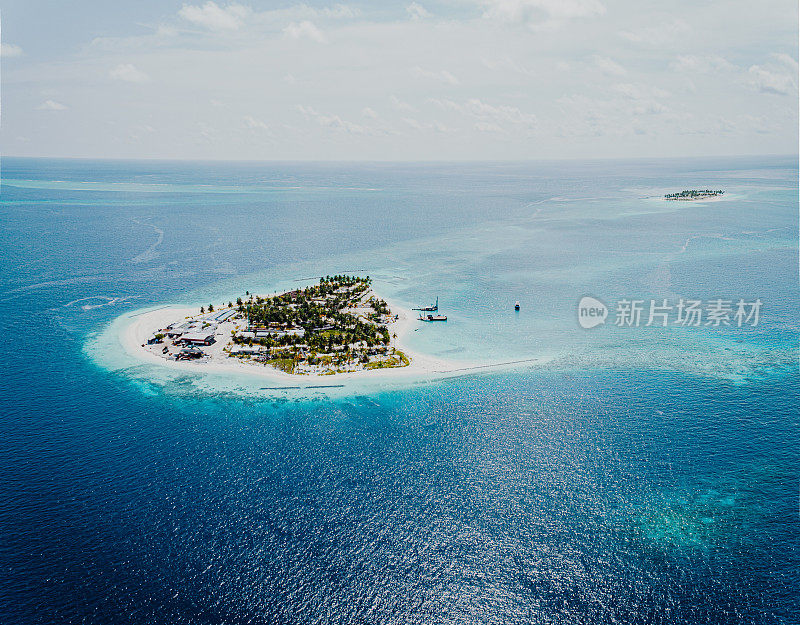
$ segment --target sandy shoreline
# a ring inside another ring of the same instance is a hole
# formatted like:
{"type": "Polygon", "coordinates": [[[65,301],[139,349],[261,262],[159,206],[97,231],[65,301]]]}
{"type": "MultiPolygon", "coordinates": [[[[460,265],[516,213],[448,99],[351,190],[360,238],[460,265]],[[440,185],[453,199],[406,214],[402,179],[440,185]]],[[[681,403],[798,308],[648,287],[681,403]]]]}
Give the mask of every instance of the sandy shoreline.
{"type": "Polygon", "coordinates": [[[393,344],[410,358],[410,365],[403,367],[357,371],[323,375],[300,375],[286,373],[265,365],[242,361],[237,358],[227,358],[222,361],[181,361],[169,360],[156,354],[143,346],[156,330],[197,313],[199,306],[190,308],[184,307],[167,306],[131,313],[119,330],[118,341],[124,351],[137,360],[183,372],[224,374],[229,373],[244,374],[262,378],[277,386],[314,386],[330,384],[342,385],[357,381],[362,382],[397,380],[404,378],[419,380],[454,375],[472,367],[481,368],[485,366],[480,363],[454,362],[423,354],[409,348],[404,340],[419,322],[413,311],[402,307],[393,302],[388,302],[392,310],[400,318],[388,325],[390,333],[398,335],[393,344]]]}

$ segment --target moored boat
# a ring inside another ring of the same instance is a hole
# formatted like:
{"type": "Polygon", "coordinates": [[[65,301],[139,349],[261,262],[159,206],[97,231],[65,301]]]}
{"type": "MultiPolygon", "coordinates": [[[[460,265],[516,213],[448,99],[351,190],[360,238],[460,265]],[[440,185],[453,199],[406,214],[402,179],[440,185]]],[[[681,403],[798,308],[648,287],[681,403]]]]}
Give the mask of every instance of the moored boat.
{"type": "Polygon", "coordinates": [[[421,321],[429,322],[440,321],[447,321],[447,315],[435,315],[429,314],[425,315],[421,314],[418,318],[421,321]]]}

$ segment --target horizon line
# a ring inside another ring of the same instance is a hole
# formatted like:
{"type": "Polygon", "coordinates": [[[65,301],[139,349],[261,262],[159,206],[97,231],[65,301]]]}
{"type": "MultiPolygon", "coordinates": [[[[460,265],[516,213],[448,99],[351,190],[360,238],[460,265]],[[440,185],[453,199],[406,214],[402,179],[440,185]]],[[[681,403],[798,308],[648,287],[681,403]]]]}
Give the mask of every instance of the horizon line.
{"type": "Polygon", "coordinates": [[[668,156],[612,156],[529,158],[509,159],[374,159],[243,159],[175,157],[112,157],[90,156],[55,156],[39,155],[33,156],[11,155],[0,155],[0,162],[4,159],[94,161],[137,162],[174,162],[274,164],[278,163],[317,164],[367,164],[484,164],[488,163],[499,164],[546,162],[598,162],[621,161],[670,160],[695,160],[715,158],[752,158],[756,157],[800,159],[800,153],[747,153],[743,154],[715,154],[668,156]]]}

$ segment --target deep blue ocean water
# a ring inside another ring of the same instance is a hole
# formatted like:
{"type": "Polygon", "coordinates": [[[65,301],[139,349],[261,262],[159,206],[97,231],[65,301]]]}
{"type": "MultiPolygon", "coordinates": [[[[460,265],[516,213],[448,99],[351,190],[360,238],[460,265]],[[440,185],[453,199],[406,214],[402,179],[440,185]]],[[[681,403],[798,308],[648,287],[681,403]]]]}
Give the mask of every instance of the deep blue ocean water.
{"type": "Polygon", "coordinates": [[[244,164],[3,159],[0,195],[0,328],[7,341],[0,394],[0,623],[800,623],[800,379],[798,372],[798,159],[759,158],[498,164],[244,164]],[[119,317],[145,307],[226,300],[245,290],[268,291],[338,271],[370,273],[381,291],[406,304],[426,303],[438,295],[450,318],[446,327],[424,328],[410,336],[414,348],[465,362],[537,358],[530,365],[396,387],[366,387],[333,394],[260,391],[248,381],[169,373],[118,358],[108,331],[119,317]],[[756,328],[578,328],[576,302],[587,293],[610,303],[621,298],[761,298],[764,317],[756,328]],[[654,199],[665,192],[706,186],[726,189],[727,200],[713,203],[669,203],[654,199]]]}

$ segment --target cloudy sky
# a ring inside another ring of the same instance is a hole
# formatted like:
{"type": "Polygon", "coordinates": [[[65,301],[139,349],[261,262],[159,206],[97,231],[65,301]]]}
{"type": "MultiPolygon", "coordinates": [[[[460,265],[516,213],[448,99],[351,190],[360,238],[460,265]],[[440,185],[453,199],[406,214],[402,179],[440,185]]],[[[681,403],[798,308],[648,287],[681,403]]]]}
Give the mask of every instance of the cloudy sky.
{"type": "Polygon", "coordinates": [[[798,117],[798,9],[797,0],[672,0],[425,0],[391,3],[376,1],[341,4],[211,0],[112,2],[101,0],[6,0],[2,6],[2,153],[10,155],[142,158],[397,160],[526,159],[796,153],[798,117]]]}

